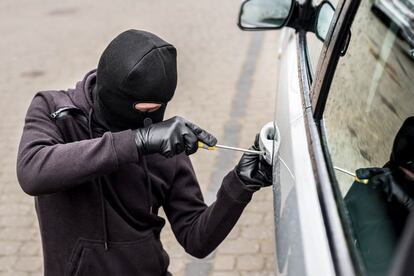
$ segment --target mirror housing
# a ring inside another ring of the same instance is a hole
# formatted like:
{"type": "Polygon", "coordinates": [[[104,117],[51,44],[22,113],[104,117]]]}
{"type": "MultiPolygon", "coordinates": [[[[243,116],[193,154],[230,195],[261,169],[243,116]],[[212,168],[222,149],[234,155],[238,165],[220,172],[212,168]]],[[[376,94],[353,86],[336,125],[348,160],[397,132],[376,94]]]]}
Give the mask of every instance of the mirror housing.
{"type": "Polygon", "coordinates": [[[241,5],[238,20],[238,25],[240,29],[249,31],[254,30],[276,30],[286,26],[297,30],[302,30],[315,33],[318,39],[324,42],[328,34],[329,28],[335,13],[335,7],[327,0],[322,1],[319,5],[313,6],[311,1],[306,1],[300,4],[298,0],[244,0],[241,5]]]}
{"type": "Polygon", "coordinates": [[[274,30],[279,29],[285,26],[291,15],[295,5],[294,0],[245,0],[242,4],[240,10],[238,20],[238,25],[240,29],[245,30],[274,30]]]}

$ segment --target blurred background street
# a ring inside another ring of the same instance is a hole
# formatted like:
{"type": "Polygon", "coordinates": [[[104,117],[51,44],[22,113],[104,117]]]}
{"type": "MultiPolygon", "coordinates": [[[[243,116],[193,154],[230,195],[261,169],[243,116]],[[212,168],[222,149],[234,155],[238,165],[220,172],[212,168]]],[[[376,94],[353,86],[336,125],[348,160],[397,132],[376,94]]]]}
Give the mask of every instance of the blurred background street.
{"type": "MultiPolygon", "coordinates": [[[[58,1],[50,0],[34,1],[24,0],[20,1],[4,0],[0,2],[0,157],[0,276],[43,276],[41,245],[33,198],[23,193],[18,184],[15,171],[16,154],[27,108],[34,94],[41,90],[64,89],[72,87],[91,69],[95,68],[102,51],[113,38],[122,31],[133,28],[153,32],[174,45],[178,52],[178,75],[179,81],[175,96],[167,110],[166,118],[178,115],[196,123],[214,134],[220,143],[248,148],[253,142],[255,135],[265,123],[272,120],[276,85],[277,32],[241,32],[236,25],[240,1],[143,0],[137,1],[58,1]]],[[[274,237],[272,195],[271,187],[256,193],[229,237],[207,259],[199,260],[187,255],[176,240],[167,223],[162,235],[164,246],[171,258],[170,270],[174,275],[193,276],[274,275],[274,237]]],[[[209,152],[201,150],[191,157],[206,200],[212,202],[225,174],[235,166],[241,155],[237,153],[222,151],[209,152]]]]}

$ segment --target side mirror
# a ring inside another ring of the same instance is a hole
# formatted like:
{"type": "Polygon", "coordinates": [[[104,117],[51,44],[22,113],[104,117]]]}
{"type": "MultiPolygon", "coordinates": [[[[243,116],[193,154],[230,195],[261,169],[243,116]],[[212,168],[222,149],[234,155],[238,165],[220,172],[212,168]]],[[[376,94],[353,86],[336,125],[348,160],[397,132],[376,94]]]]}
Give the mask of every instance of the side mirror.
{"type": "Polygon", "coordinates": [[[242,30],[269,30],[280,29],[285,25],[289,18],[292,12],[294,5],[294,0],[247,0],[242,3],[240,10],[239,16],[238,25],[242,30]]]}
{"type": "Polygon", "coordinates": [[[315,33],[318,38],[322,41],[325,41],[326,38],[328,33],[329,28],[335,12],[335,10],[332,4],[328,1],[324,1],[318,6],[317,10],[317,14],[315,24],[315,33]]]}

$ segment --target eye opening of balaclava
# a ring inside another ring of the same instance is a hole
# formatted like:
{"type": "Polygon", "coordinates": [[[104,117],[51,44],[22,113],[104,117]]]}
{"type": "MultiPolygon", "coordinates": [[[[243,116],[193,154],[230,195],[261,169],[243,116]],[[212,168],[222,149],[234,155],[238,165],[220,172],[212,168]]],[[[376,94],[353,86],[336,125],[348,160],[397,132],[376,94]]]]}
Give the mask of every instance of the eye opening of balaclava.
{"type": "Polygon", "coordinates": [[[98,64],[96,85],[94,91],[94,109],[97,115],[103,120],[110,130],[115,131],[144,127],[144,121],[148,118],[154,123],[162,121],[167,104],[173,97],[177,83],[176,50],[172,45],[151,33],[138,30],[128,30],[117,36],[105,49],[98,64]],[[160,103],[161,107],[155,111],[145,112],[135,109],[135,103],[160,103]]]}

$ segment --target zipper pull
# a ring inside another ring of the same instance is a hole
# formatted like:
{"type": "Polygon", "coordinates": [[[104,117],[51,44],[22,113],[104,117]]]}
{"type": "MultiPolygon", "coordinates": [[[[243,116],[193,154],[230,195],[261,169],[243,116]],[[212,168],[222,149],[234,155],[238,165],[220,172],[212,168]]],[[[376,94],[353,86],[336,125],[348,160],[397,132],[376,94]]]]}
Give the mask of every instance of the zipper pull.
{"type": "Polygon", "coordinates": [[[54,119],[58,118],[63,112],[71,110],[78,110],[78,108],[69,106],[70,107],[64,107],[60,108],[52,113],[50,115],[51,118],[54,119]]]}
{"type": "Polygon", "coordinates": [[[51,112],[50,117],[53,119],[55,119],[58,115],[60,112],[56,111],[52,113],[51,112]]]}

